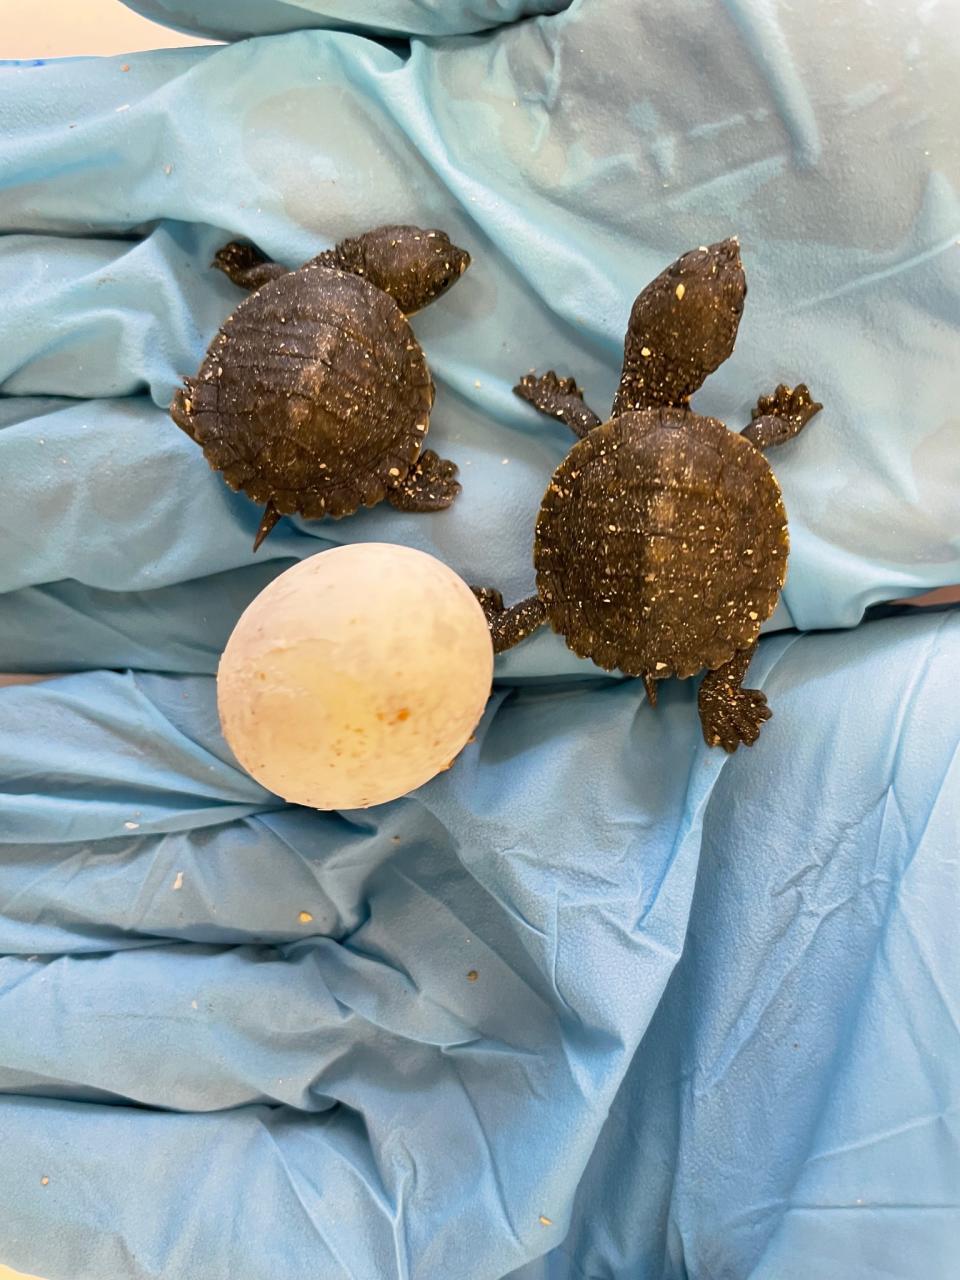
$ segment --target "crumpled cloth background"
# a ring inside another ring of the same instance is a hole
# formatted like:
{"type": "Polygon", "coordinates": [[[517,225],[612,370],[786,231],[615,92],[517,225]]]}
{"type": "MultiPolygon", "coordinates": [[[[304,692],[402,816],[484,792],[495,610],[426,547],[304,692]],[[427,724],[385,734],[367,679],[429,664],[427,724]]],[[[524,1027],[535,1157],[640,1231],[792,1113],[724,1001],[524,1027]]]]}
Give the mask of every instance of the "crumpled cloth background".
{"type": "Polygon", "coordinates": [[[254,4],[230,5],[156,2],[135,7],[178,26],[245,41],[228,46],[0,68],[0,671],[70,673],[0,694],[0,1260],[54,1280],[254,1280],[321,1275],[326,1280],[807,1280],[951,1277],[960,1220],[957,896],[960,617],[952,611],[859,622],[870,605],[960,580],[960,422],[956,407],[960,280],[955,7],[691,0],[678,2],[254,4]],[[364,813],[322,814],[285,806],[239,771],[218,731],[213,674],[226,635],[252,595],[294,560],[344,540],[392,540],[419,547],[514,599],[532,587],[532,527],[541,492],[571,438],[510,394],[515,376],[533,366],[577,374],[598,413],[610,407],[629,307],[636,290],[685,248],[739,233],[750,290],[736,354],[698,393],[694,406],[739,428],[759,393],[805,377],[827,408],[801,437],[769,456],[784,489],[793,547],[785,596],[750,670],[775,710],[756,747],[728,758],[701,743],[693,682],[673,683],[651,711],[637,683],[605,677],[544,634],[504,658],[482,731],[452,771],[402,802],[364,813]],[[206,264],[223,241],[242,234],[292,265],[347,234],[393,219],[444,227],[475,256],[461,284],[413,321],[439,384],[430,442],[460,464],[465,493],[447,514],[424,518],[381,508],[336,524],[285,520],[252,558],[257,509],[223,485],[164,409],[240,293],[206,264]]]}

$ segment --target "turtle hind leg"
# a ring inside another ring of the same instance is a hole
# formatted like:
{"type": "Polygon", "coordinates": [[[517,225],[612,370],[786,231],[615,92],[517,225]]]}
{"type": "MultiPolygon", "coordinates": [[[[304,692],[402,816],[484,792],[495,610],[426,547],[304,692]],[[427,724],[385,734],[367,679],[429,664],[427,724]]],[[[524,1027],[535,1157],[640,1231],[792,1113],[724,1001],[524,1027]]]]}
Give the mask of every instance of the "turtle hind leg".
{"type": "Polygon", "coordinates": [[[796,436],[823,407],[813,399],[806,384],[799,384],[795,389],[780,383],[771,396],[761,396],[751,414],[752,421],[740,434],[760,449],[776,446],[796,436]]]}
{"type": "Polygon", "coordinates": [[[221,248],[215,255],[211,266],[220,270],[237,286],[253,291],[289,272],[286,267],[269,259],[251,244],[234,241],[221,248]]]}
{"type": "Polygon", "coordinates": [[[489,624],[495,653],[501,653],[514,647],[546,622],[546,609],[539,596],[530,597],[509,608],[505,608],[500,592],[492,588],[482,587],[471,587],[481,606],[489,624]]]}
{"type": "Polygon", "coordinates": [[[280,519],[282,515],[271,498],[267,503],[253,543],[253,552],[255,553],[280,519]]]}
{"type": "Polygon", "coordinates": [[[730,754],[742,743],[752,745],[758,738],[762,724],[772,716],[763,691],[741,688],[742,682],[756,647],[755,643],[749,648],[738,653],[726,664],[707,673],[701,685],[698,696],[698,705],[704,738],[708,746],[721,746],[730,754]]]}
{"type": "Polygon", "coordinates": [[[573,378],[561,378],[552,370],[538,377],[533,373],[523,376],[513,390],[516,395],[532,404],[537,410],[547,416],[557,418],[570,428],[579,438],[583,438],[601,423],[601,419],[585,404],[583,393],[573,378]]]}
{"type": "Polygon", "coordinates": [[[439,457],[433,450],[427,449],[421,453],[418,460],[407,476],[386,492],[387,501],[396,509],[407,512],[424,513],[440,511],[449,508],[461,491],[461,485],[457,480],[458,468],[453,462],[439,457]]]}

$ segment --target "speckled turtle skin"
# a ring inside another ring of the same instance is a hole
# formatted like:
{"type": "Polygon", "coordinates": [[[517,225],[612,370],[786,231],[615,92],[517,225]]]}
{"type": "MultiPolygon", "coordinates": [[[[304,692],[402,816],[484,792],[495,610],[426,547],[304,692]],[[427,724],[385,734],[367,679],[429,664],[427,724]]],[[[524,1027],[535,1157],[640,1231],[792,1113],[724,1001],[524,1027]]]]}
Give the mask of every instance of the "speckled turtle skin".
{"type": "Polygon", "coordinates": [[[266,258],[252,246],[232,242],[218,253],[213,263],[241,287],[256,290],[235,309],[214,338],[196,376],[185,379],[171,406],[171,418],[201,447],[211,468],[221,471],[227,483],[266,508],[254,545],[255,551],[282,515],[298,513],[308,518],[342,517],[386,499],[403,511],[438,511],[450,505],[460,491],[455,466],[424,447],[435,391],[426,360],[406,317],[447,291],[469,265],[469,256],[440,231],[392,225],[349,239],[292,272],[266,258]]]}
{"type": "Polygon", "coordinates": [[[774,394],[759,399],[750,425],[740,434],[689,409],[690,396],[733,350],[747,289],[737,241],[729,240],[685,254],[648,285],[633,305],[625,346],[623,369],[611,419],[604,423],[585,404],[575,381],[551,373],[525,376],[514,390],[541,411],[564,421],[581,438],[555,472],[542,501],[534,538],[537,596],[506,610],[498,592],[488,588],[475,589],[488,617],[498,653],[510,647],[547,621],[574,652],[604,668],[643,678],[650,701],[655,704],[658,680],[690,677],[707,668],[698,701],[705,741],[732,753],[741,743],[753,744],[770,712],[762,691],[741,688],[762,624],[775,609],[786,574],[789,541],[786,515],[778,482],[761,450],[794,437],[819,410],[805,386],[778,386],[774,394]]]}

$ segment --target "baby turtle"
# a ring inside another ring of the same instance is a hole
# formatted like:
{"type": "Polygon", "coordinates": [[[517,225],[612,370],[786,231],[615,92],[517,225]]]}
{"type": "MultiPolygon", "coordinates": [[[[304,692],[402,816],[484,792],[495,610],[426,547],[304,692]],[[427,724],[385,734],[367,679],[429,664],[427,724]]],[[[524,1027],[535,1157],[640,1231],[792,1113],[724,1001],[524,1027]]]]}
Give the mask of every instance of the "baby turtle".
{"type": "Polygon", "coordinates": [[[785,577],[789,543],[786,517],[779,486],[761,450],[793,438],[820,409],[805,385],[780,387],[757,402],[750,425],[738,434],[688,408],[690,397],[733,351],[747,286],[735,238],[684,254],[645,288],[634,303],[626,336],[623,369],[610,420],[604,423],[587,406],[573,378],[525,376],[514,391],[543,413],[561,419],[580,439],[551,478],[536,524],[535,561],[538,594],[506,610],[498,591],[474,588],[489,619],[496,652],[510,648],[547,621],[575,653],[604,668],[643,678],[650,703],[656,704],[656,682],[674,676],[685,678],[707,668],[699,693],[699,712],[706,742],[733,752],[741,742],[753,744],[770,713],[762,691],[741,688],[762,624],[774,610],[785,577]]]}
{"type": "Polygon", "coordinates": [[[292,271],[268,259],[252,245],[232,242],[217,253],[213,264],[240,287],[256,291],[235,309],[212,341],[199,370],[174,396],[170,416],[202,449],[210,467],[222,471],[227,484],[266,506],[254,543],[255,552],[282,515],[343,517],[385,499],[403,511],[427,512],[448,508],[460,491],[456,465],[423,448],[435,391],[426,361],[406,318],[439,297],[464,273],[471,260],[443,231],[388,225],[346,240],[292,271]]]}

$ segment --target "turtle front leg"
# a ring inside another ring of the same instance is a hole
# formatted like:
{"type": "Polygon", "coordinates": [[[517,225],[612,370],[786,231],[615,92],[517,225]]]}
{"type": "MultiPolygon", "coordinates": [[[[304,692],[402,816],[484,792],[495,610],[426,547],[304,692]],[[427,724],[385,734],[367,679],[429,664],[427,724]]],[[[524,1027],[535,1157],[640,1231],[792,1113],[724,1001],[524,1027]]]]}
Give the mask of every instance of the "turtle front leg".
{"type": "Polygon", "coordinates": [[[741,688],[742,682],[756,647],[756,642],[751,647],[736,654],[728,663],[707,673],[699,690],[698,705],[704,738],[708,746],[721,746],[730,754],[742,743],[751,745],[757,740],[763,722],[772,716],[763,691],[741,688]]]}
{"type": "Polygon", "coordinates": [[[270,260],[253,245],[239,242],[231,242],[217,252],[211,266],[220,270],[236,285],[254,292],[265,284],[288,273],[288,269],[280,264],[270,260]]]}
{"type": "Polygon", "coordinates": [[[532,404],[539,412],[558,419],[566,425],[581,439],[601,423],[601,419],[585,404],[582,391],[573,378],[559,378],[555,372],[550,371],[539,377],[532,373],[525,375],[513,389],[516,395],[532,404]]]}
{"type": "Polygon", "coordinates": [[[405,478],[387,491],[386,498],[393,507],[401,511],[421,513],[434,512],[446,509],[452,504],[463,488],[457,480],[458,468],[453,462],[439,457],[433,450],[427,449],[421,453],[417,462],[405,478]]]}
{"type": "Polygon", "coordinates": [[[481,605],[489,625],[495,653],[501,653],[514,647],[546,622],[546,609],[539,596],[530,597],[509,608],[505,607],[501,593],[493,588],[475,586],[471,589],[481,605]]]}
{"type": "Polygon", "coordinates": [[[740,434],[761,450],[781,444],[797,435],[824,406],[814,401],[806,384],[799,384],[795,389],[780,383],[772,395],[760,397],[751,415],[752,421],[740,434]]]}

